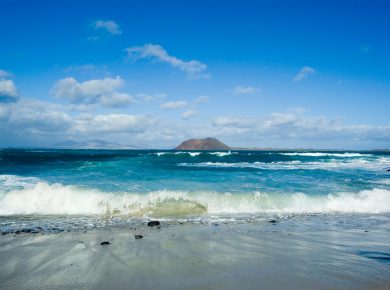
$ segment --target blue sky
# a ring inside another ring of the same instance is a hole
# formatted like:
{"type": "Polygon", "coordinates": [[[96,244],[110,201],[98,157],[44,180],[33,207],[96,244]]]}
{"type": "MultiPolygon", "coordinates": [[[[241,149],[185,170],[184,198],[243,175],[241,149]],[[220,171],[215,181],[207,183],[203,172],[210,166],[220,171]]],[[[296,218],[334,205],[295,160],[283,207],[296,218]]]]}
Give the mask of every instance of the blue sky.
{"type": "Polygon", "coordinates": [[[214,136],[233,146],[331,148],[363,149],[390,148],[390,1],[104,1],[33,1],[1,0],[0,17],[1,36],[0,53],[0,146],[46,146],[66,140],[83,141],[96,138],[111,142],[161,148],[170,148],[186,138],[214,136]]]}

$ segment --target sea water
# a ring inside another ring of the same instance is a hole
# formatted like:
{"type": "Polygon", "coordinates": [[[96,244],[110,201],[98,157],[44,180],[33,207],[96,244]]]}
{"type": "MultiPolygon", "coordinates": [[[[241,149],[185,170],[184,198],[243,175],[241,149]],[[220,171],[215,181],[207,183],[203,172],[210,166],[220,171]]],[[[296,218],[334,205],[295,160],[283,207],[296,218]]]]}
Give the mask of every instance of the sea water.
{"type": "Polygon", "coordinates": [[[266,222],[271,219],[284,220],[285,227],[299,229],[303,224],[320,228],[324,223],[350,228],[367,228],[389,224],[390,212],[390,172],[386,172],[390,165],[390,152],[369,151],[365,152],[319,151],[175,151],[153,150],[62,150],[2,149],[0,153],[0,231],[4,234],[20,231],[33,232],[83,230],[102,227],[124,227],[154,218],[171,222],[214,223],[247,223],[266,222]]]}

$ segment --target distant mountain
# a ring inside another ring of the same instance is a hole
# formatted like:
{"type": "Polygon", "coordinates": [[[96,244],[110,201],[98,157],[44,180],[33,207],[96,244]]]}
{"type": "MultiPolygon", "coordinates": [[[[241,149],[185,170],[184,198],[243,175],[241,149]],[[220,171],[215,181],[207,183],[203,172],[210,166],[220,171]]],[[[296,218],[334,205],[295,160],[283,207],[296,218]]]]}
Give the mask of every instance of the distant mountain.
{"type": "Polygon", "coordinates": [[[220,141],[214,138],[206,138],[202,139],[190,139],[183,142],[178,146],[174,149],[177,150],[230,150],[231,148],[220,141]]]}
{"type": "Polygon", "coordinates": [[[107,142],[102,140],[94,139],[95,140],[90,140],[82,142],[78,142],[73,140],[68,140],[54,144],[53,143],[53,147],[57,148],[68,149],[145,149],[137,146],[120,144],[107,142]]]}

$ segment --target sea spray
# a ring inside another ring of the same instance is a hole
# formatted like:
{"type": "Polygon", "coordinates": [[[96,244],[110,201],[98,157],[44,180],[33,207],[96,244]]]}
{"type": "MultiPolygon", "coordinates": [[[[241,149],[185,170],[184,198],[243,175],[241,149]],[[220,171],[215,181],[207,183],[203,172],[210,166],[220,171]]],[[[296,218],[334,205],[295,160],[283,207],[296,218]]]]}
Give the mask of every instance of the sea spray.
{"type": "Polygon", "coordinates": [[[147,215],[156,216],[175,216],[207,214],[232,214],[237,215],[251,213],[330,213],[334,212],[351,213],[390,213],[390,190],[376,188],[357,192],[343,192],[324,195],[308,195],[303,193],[283,194],[259,192],[245,193],[181,191],[163,190],[145,193],[123,192],[105,192],[94,189],[81,188],[74,186],[67,186],[59,184],[50,184],[43,182],[38,182],[34,187],[0,193],[0,215],[44,214],[49,215],[68,215],[83,214],[88,215],[112,213],[112,214],[142,217],[147,215]]]}

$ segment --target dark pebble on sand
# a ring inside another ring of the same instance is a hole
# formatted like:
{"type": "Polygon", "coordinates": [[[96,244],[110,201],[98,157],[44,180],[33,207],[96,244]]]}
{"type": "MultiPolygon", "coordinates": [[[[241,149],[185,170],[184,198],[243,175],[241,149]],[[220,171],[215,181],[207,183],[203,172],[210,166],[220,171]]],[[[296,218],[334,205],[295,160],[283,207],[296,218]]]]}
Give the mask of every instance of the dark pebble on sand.
{"type": "Polygon", "coordinates": [[[149,221],[147,225],[149,227],[160,226],[160,222],[158,221],[149,221]]]}
{"type": "Polygon", "coordinates": [[[135,239],[141,239],[144,237],[141,235],[135,235],[135,239]]]}
{"type": "Polygon", "coordinates": [[[104,241],[99,244],[103,246],[105,245],[109,245],[111,243],[108,241],[104,241]]]}

